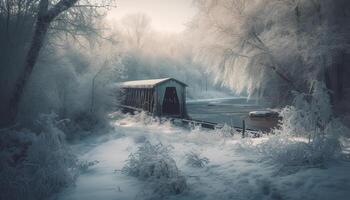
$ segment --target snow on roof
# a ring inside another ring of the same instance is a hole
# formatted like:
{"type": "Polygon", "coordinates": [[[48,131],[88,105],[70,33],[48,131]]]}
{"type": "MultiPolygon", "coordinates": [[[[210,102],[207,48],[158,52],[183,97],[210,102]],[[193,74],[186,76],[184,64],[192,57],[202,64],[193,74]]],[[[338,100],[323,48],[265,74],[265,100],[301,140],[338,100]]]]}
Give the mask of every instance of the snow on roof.
{"type": "Polygon", "coordinates": [[[156,86],[157,85],[170,80],[173,80],[177,82],[186,87],[187,85],[184,83],[173,78],[163,78],[161,79],[151,79],[145,80],[129,81],[120,83],[119,86],[122,88],[152,88],[156,86]]]}

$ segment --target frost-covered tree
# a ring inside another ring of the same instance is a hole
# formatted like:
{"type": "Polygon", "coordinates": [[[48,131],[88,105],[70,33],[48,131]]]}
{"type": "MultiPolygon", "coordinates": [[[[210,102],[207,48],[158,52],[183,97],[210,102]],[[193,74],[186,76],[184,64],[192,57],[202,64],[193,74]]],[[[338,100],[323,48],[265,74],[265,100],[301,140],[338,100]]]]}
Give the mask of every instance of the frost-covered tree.
{"type": "Polygon", "coordinates": [[[137,48],[142,48],[145,42],[145,39],[149,33],[151,29],[151,18],[147,15],[142,13],[139,13],[135,14],[130,14],[126,16],[122,19],[122,23],[124,27],[124,29],[127,35],[127,38],[130,44],[131,45],[137,48]]]}
{"type": "Polygon", "coordinates": [[[291,99],[291,91],[308,92],[310,87],[310,81],[317,80],[325,81],[328,88],[332,90],[333,100],[337,100],[344,92],[344,88],[350,85],[342,76],[350,72],[344,68],[349,61],[349,54],[347,50],[349,46],[348,34],[350,29],[350,25],[346,22],[349,18],[350,3],[345,0],[334,1],[328,0],[230,0],[223,1],[209,0],[197,0],[196,4],[198,8],[198,12],[192,23],[192,30],[195,38],[199,38],[197,45],[198,59],[205,63],[212,72],[216,74],[217,81],[221,81],[226,85],[239,92],[247,90],[249,95],[257,95],[261,97],[270,97],[269,100],[276,104],[282,104],[291,99]]]}
{"type": "MultiPolygon", "coordinates": [[[[7,101],[5,115],[3,122],[6,118],[11,124],[15,120],[19,104],[23,95],[24,89],[31,75],[41,50],[43,46],[50,43],[47,39],[47,35],[56,36],[61,37],[63,32],[71,36],[76,37],[82,33],[87,34],[95,31],[91,27],[94,18],[101,15],[100,10],[107,7],[111,1],[105,1],[99,2],[87,0],[35,0],[6,0],[0,2],[0,11],[1,24],[4,28],[1,32],[5,39],[1,41],[9,50],[13,47],[13,43],[25,49],[20,51],[25,55],[11,55],[15,52],[6,53],[1,62],[5,64],[4,68],[8,68],[12,64],[10,60],[20,60],[14,65],[19,65],[24,67],[16,67],[17,72],[15,76],[15,82],[10,95],[5,94],[5,96],[11,96],[7,101]],[[22,34],[16,33],[21,31],[22,34]],[[11,35],[14,32],[15,36],[11,35]]],[[[10,82],[5,84],[11,85],[10,82]]]]}

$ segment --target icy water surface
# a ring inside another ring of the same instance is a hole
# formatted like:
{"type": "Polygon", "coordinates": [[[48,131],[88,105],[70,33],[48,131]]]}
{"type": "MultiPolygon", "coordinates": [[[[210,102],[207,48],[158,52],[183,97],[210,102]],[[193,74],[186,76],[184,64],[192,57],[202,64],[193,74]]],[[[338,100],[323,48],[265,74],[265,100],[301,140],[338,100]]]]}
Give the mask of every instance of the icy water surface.
{"type": "Polygon", "coordinates": [[[231,98],[214,99],[202,100],[191,100],[187,101],[187,107],[189,115],[194,119],[202,120],[206,121],[219,123],[223,124],[225,123],[234,126],[238,127],[242,127],[242,121],[245,120],[247,129],[248,128],[266,131],[278,124],[277,123],[277,120],[269,119],[251,120],[248,116],[249,112],[254,111],[266,110],[267,108],[263,106],[252,100],[248,100],[244,97],[233,97],[231,98]]]}

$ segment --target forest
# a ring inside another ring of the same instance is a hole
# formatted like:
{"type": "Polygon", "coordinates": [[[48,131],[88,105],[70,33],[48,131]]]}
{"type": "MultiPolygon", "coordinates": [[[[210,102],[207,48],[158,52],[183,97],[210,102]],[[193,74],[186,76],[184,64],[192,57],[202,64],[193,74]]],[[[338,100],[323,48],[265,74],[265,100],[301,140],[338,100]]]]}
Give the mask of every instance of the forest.
{"type": "Polygon", "coordinates": [[[350,79],[350,0],[132,0],[0,0],[0,199],[27,200],[55,199],[62,200],[89,199],[192,199],[267,199],[285,200],[290,199],[346,200],[350,198],[350,79]],[[120,106],[123,102],[123,89],[119,87],[121,82],[148,79],[158,79],[167,77],[174,78],[188,85],[186,95],[188,115],[194,118],[209,120],[223,125],[212,130],[193,124],[179,126],[172,118],[153,116],[146,112],[124,113],[120,106]],[[249,111],[278,112],[275,125],[265,121],[257,123],[270,124],[268,129],[255,130],[255,135],[241,133],[242,123],[253,129],[259,129],[249,117],[249,111]]]}

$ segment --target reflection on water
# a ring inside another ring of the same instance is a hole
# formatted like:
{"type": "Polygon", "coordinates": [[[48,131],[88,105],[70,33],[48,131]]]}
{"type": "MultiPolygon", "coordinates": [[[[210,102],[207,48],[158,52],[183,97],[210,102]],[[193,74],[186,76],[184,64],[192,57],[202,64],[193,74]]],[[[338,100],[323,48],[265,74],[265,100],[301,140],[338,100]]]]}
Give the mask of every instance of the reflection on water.
{"type": "Polygon", "coordinates": [[[188,112],[191,118],[201,120],[219,123],[225,123],[234,126],[242,127],[242,120],[246,120],[246,126],[247,128],[263,130],[265,131],[277,125],[277,119],[250,119],[248,115],[250,111],[255,111],[266,110],[267,108],[258,104],[252,100],[248,100],[244,97],[234,97],[230,98],[215,99],[199,100],[195,100],[187,101],[187,106],[188,112]]]}

